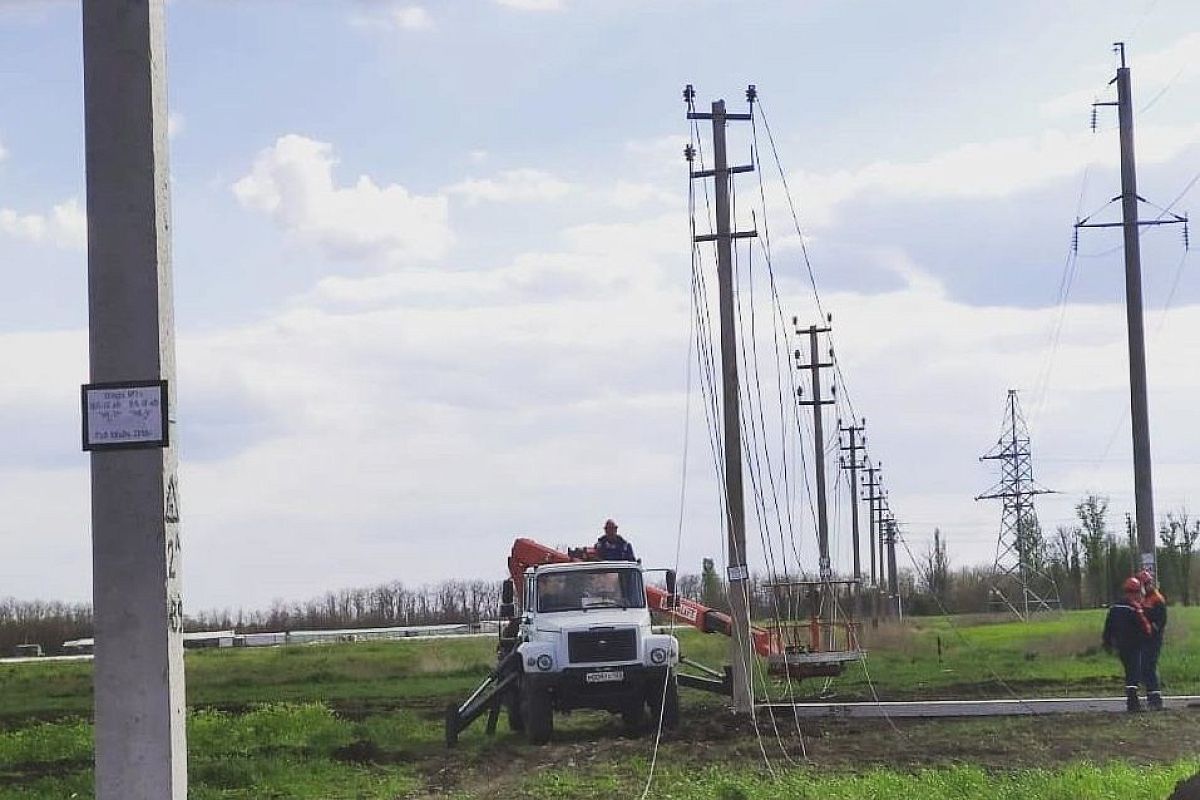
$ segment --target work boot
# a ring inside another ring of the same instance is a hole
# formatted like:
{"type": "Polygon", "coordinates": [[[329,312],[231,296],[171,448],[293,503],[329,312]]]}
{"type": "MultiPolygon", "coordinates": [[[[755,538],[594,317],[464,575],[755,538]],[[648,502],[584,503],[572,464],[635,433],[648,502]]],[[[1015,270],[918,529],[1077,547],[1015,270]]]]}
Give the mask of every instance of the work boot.
{"type": "Polygon", "coordinates": [[[1150,691],[1147,696],[1147,705],[1149,709],[1156,711],[1161,711],[1164,707],[1161,692],[1157,691],[1150,691]]]}
{"type": "Polygon", "coordinates": [[[1138,688],[1135,686],[1131,687],[1126,687],[1127,709],[1128,712],[1141,712],[1143,709],[1138,694],[1138,688]]]}

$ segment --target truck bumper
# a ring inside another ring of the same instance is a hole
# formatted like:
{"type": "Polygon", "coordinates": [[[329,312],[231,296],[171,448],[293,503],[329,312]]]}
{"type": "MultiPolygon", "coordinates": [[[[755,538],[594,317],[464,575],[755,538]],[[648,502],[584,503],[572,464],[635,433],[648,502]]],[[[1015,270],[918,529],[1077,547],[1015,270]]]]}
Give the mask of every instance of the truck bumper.
{"type": "Polygon", "coordinates": [[[555,709],[562,710],[588,708],[617,712],[626,708],[630,702],[653,695],[662,687],[668,667],[650,667],[640,664],[627,665],[599,666],[583,668],[570,668],[557,673],[539,674],[524,674],[523,679],[531,688],[549,690],[553,698],[555,709]],[[606,678],[611,678],[611,673],[621,673],[621,680],[595,680],[601,673],[606,678]]]}

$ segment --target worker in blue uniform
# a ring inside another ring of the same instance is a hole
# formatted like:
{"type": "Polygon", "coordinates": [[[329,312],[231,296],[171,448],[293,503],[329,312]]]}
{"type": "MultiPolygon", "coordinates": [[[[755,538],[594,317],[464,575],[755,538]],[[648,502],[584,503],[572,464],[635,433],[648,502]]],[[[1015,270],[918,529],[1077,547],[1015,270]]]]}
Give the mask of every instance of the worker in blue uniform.
{"type": "Polygon", "coordinates": [[[604,532],[595,545],[596,554],[599,559],[609,561],[637,561],[630,543],[617,533],[618,527],[614,520],[608,519],[604,524],[604,532]]]}
{"type": "Polygon", "coordinates": [[[1102,634],[1102,642],[1106,651],[1111,652],[1115,649],[1120,659],[1124,669],[1127,710],[1133,712],[1142,711],[1138,693],[1142,675],[1142,663],[1144,650],[1152,632],[1152,627],[1142,607],[1142,584],[1136,577],[1129,577],[1123,584],[1124,602],[1116,602],[1110,605],[1102,634]]]}

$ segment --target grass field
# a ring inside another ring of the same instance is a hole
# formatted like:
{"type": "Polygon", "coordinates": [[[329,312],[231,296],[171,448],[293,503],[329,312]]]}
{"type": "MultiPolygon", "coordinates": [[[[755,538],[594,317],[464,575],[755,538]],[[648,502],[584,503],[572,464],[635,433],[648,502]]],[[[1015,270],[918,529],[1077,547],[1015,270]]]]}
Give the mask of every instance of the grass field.
{"type": "MultiPolygon", "coordinates": [[[[390,798],[436,796],[478,797],[587,798],[639,796],[650,772],[655,738],[623,736],[619,721],[602,714],[580,713],[561,718],[555,744],[535,749],[504,729],[488,739],[477,722],[454,752],[443,747],[441,717],[444,706],[469,692],[491,665],[493,643],[489,638],[188,652],[189,752],[192,798],[390,798]]],[[[659,747],[651,796],[731,799],[760,797],[887,798],[896,797],[1165,798],[1175,781],[1200,771],[1200,715],[1185,711],[1149,715],[935,721],[803,722],[783,716],[733,719],[714,696],[685,694],[682,728],[659,747]]],[[[1026,624],[988,620],[928,619],[866,632],[874,690],[883,699],[1116,694],[1120,683],[1116,661],[1097,648],[1101,612],[1077,612],[1026,624]]],[[[91,796],[90,663],[0,664],[0,798],[63,798],[91,796]]],[[[1161,671],[1169,694],[1200,693],[1200,642],[1189,634],[1200,618],[1195,609],[1174,609],[1161,671]]],[[[797,698],[869,699],[873,684],[854,666],[838,680],[805,682],[793,687],[797,698]]],[[[721,664],[727,640],[681,631],[684,653],[704,663],[721,664]]],[[[773,696],[787,696],[787,686],[770,684],[773,696]]]]}

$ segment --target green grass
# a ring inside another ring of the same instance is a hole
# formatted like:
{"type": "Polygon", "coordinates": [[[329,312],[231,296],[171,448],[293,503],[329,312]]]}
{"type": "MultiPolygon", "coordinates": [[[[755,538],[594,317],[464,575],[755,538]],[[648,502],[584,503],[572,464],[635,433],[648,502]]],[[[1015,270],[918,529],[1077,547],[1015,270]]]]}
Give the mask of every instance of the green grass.
{"type": "MultiPolygon", "coordinates": [[[[813,768],[786,768],[769,775],[765,770],[732,769],[725,765],[684,771],[669,767],[657,773],[652,796],[666,800],[746,800],[788,798],[799,800],[893,800],[897,798],[920,798],[924,800],[960,800],[964,798],[1072,800],[1160,800],[1169,794],[1176,782],[1200,771],[1200,760],[1187,760],[1164,766],[1146,767],[1118,763],[1099,766],[1082,762],[1053,770],[1039,769],[997,773],[963,765],[908,773],[889,770],[872,770],[851,774],[829,775],[813,768]]],[[[541,800],[557,800],[564,797],[601,800],[618,796],[631,796],[645,784],[631,781],[624,770],[614,770],[602,775],[589,775],[570,770],[553,770],[527,782],[518,795],[541,800]]]]}
{"type": "MultiPolygon", "coordinates": [[[[377,800],[425,796],[559,798],[594,798],[639,795],[650,768],[651,738],[624,738],[617,720],[588,712],[557,718],[556,745],[533,749],[501,725],[496,737],[486,737],[480,721],[464,733],[457,751],[445,751],[441,709],[471,690],[490,667],[495,642],[485,639],[380,642],[262,649],[193,651],[187,653],[189,765],[191,798],[349,798],[377,800]]],[[[950,798],[1163,798],[1178,779],[1199,771],[1200,724],[1190,712],[1122,717],[1023,718],[904,723],[897,729],[871,722],[808,722],[798,730],[791,719],[761,720],[762,743],[746,723],[728,717],[719,697],[684,695],[684,729],[663,742],[652,796],[663,798],[950,798]]],[[[883,698],[974,696],[1116,694],[1118,662],[1097,648],[1102,613],[1090,610],[1019,623],[989,619],[918,619],[865,632],[874,687],[883,698]]],[[[45,800],[91,796],[90,663],[0,665],[0,797],[45,800]]],[[[1170,693],[1200,693],[1200,642],[1188,633],[1200,619],[1197,609],[1174,609],[1161,668],[1170,693]]],[[[680,630],[685,655],[716,666],[726,660],[728,639],[680,630]]],[[[837,698],[869,698],[871,689],[861,668],[853,667],[827,687],[837,698]]],[[[826,688],[822,679],[796,685],[797,697],[810,697],[826,688]]],[[[773,683],[777,697],[787,687],[773,683]]]]}
{"type": "MultiPolygon", "coordinates": [[[[876,631],[864,630],[865,646],[869,652],[866,669],[853,665],[831,687],[840,698],[871,700],[871,681],[881,699],[976,697],[1118,695],[1121,673],[1117,659],[1100,648],[1100,635],[1105,611],[1093,610],[1052,615],[1023,622],[1003,618],[962,621],[954,618],[915,618],[900,627],[886,624],[876,631]]],[[[1193,640],[1191,630],[1200,624],[1200,608],[1174,608],[1159,668],[1165,690],[1175,694],[1200,694],[1200,644],[1193,640]]],[[[808,682],[792,689],[806,697],[822,688],[821,682],[808,682]]]]}

